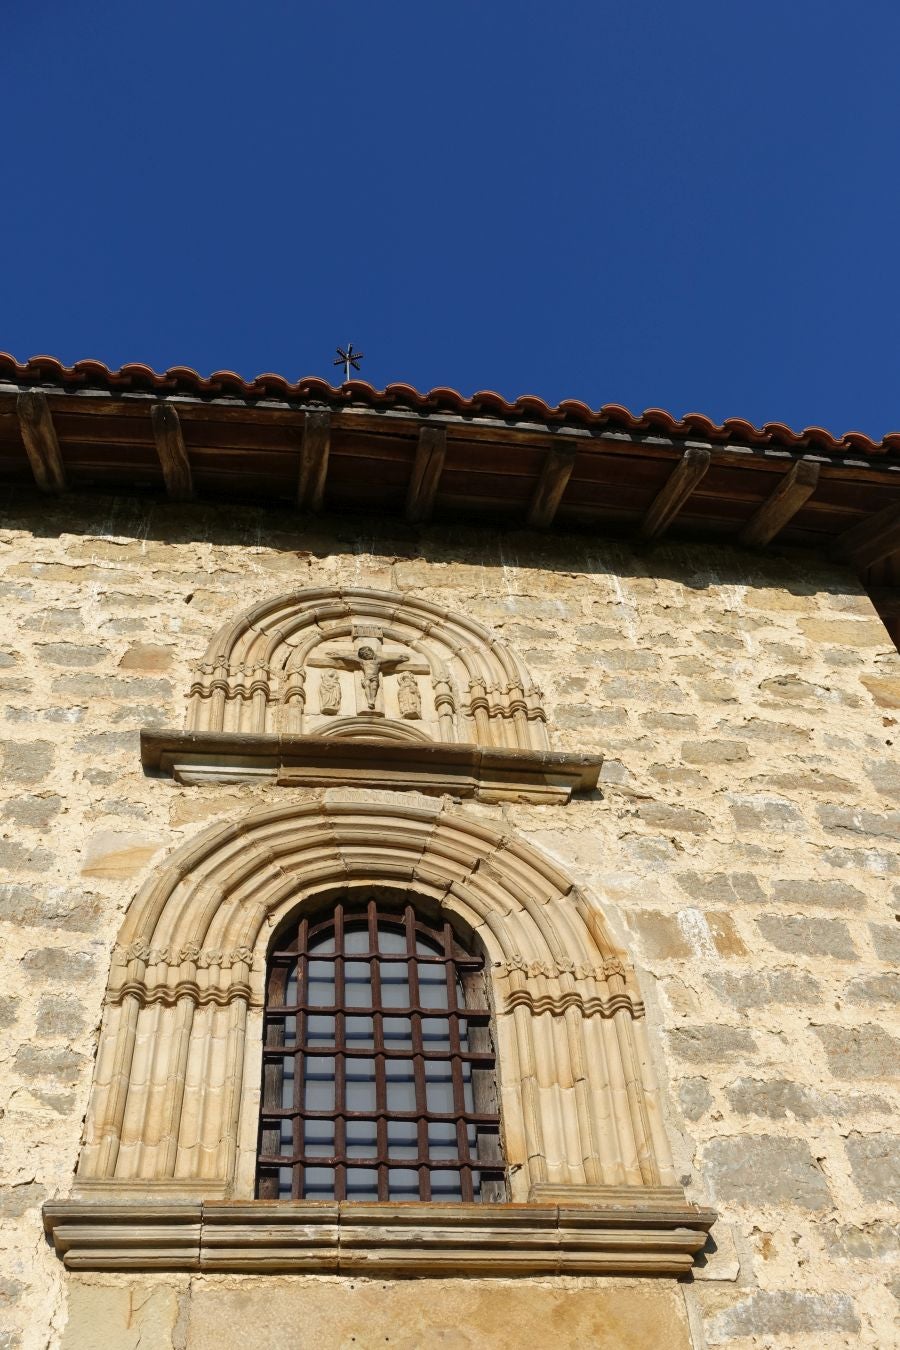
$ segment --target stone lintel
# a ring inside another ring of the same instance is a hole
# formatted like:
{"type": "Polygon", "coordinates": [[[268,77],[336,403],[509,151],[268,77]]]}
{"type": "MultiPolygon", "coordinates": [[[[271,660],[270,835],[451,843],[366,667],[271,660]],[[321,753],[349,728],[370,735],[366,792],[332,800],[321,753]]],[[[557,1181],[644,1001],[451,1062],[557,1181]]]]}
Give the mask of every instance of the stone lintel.
{"type": "Polygon", "coordinates": [[[603,755],[484,747],[474,744],[400,742],[267,733],[242,733],[142,729],[141,758],[145,769],[161,771],[186,784],[273,780],[283,786],[358,786],[370,788],[416,789],[426,793],[490,801],[513,800],[556,803],[568,801],[572,793],[596,788],[603,755]]]}
{"type": "Polygon", "coordinates": [[[215,1201],[80,1199],[46,1203],[43,1224],[66,1268],[78,1270],[182,1270],[436,1276],[539,1274],[686,1274],[705,1241],[716,1214],[683,1201],[645,1204],[639,1198],[642,1188],[631,1188],[636,1203],[573,1203],[484,1204],[215,1201]]]}

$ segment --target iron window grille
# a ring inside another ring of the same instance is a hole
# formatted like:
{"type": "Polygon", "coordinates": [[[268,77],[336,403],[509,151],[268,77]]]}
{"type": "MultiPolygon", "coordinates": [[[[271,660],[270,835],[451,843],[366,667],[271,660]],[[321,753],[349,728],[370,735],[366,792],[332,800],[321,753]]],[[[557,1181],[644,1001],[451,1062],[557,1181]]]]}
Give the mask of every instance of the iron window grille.
{"type": "Polygon", "coordinates": [[[261,1199],[346,1200],[503,1201],[506,1197],[490,1018],[482,959],[463,949],[449,923],[429,920],[408,901],[398,909],[372,897],[361,907],[342,900],[322,919],[303,918],[280,937],[269,963],[264,1021],[263,1080],[256,1195],[261,1199]]]}

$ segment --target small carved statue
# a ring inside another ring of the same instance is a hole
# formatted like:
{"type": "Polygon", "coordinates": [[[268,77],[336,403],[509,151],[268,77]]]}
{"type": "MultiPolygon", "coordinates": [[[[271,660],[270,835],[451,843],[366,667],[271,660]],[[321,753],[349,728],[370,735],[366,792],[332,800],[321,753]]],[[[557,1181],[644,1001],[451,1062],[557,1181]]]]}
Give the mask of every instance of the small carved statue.
{"type": "Polygon", "coordinates": [[[324,670],[319,683],[319,705],[321,714],[334,715],[340,712],[342,695],[340,679],[337,670],[324,670]]]}
{"type": "Polygon", "coordinates": [[[369,710],[375,710],[380,683],[381,662],[375,650],[368,646],[363,646],[358,649],[357,657],[361,670],[360,680],[369,710]]]}
{"type": "Polygon", "coordinates": [[[421,718],[421,696],[415,675],[410,672],[401,672],[398,677],[398,700],[401,716],[405,719],[413,720],[421,718]]]}

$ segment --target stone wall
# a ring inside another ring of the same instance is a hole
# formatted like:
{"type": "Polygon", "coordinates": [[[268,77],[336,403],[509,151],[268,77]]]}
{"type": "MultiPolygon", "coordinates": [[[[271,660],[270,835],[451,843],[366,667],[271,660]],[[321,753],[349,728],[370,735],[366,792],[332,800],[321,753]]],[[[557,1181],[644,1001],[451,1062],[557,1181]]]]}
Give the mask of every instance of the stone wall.
{"type": "MultiPolygon", "coordinates": [[[[671,1307],[671,1327],[689,1326],[693,1347],[895,1345],[900,1174],[896,1116],[900,974],[900,775],[894,743],[900,717],[900,659],[853,576],[800,553],[761,557],[709,544],[673,544],[642,553],[624,544],[438,526],[420,531],[340,520],[305,526],[291,513],[160,505],[99,497],[48,502],[24,494],[0,513],[0,962],[0,1350],[54,1346],[207,1346],[214,1317],[236,1328],[270,1303],[264,1279],[67,1277],[41,1234],[40,1203],[71,1188],[112,944],[131,895],[164,856],[203,826],[281,796],[277,787],[183,787],[141,772],[137,728],[183,725],[190,667],[220,624],[253,602],[292,588],[342,583],[409,590],[491,625],[516,646],[544,688],[553,748],[605,750],[602,791],[564,806],[468,806],[472,814],[517,829],[593,892],[639,968],[678,1167],[691,1197],[719,1207],[714,1243],[692,1282],[526,1281],[434,1288],[428,1304],[434,1343],[468,1345],[489,1308],[546,1319],[560,1347],[586,1342],[599,1307],[645,1306],[653,1345],[663,1343],[653,1319],[671,1307]],[[101,1339],[85,1339],[85,1328],[104,1324],[101,1339]]],[[[278,1281],[292,1318],[314,1305],[323,1345],[419,1344],[387,1327],[373,1286],[343,1281],[278,1281]]],[[[420,1286],[377,1284],[407,1316],[420,1286]]],[[[516,1345],[512,1331],[480,1343],[516,1345]]]]}

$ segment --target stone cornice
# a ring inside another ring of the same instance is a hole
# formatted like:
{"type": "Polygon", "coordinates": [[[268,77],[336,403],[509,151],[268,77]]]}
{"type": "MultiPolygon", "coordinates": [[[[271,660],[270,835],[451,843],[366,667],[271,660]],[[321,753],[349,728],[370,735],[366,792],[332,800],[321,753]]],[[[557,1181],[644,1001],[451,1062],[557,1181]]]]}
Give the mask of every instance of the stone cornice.
{"type": "Polygon", "coordinates": [[[341,740],[320,736],[143,729],[141,733],[141,758],[145,769],[167,773],[183,783],[273,780],[283,786],[364,786],[372,788],[415,789],[429,794],[490,801],[512,800],[556,803],[568,801],[572,793],[596,788],[603,755],[484,747],[473,744],[418,743],[371,740],[341,740]]]}
{"type": "Polygon", "coordinates": [[[171,1270],[437,1276],[541,1274],[687,1274],[716,1217],[715,1212],[687,1203],[678,1188],[573,1188],[569,1203],[552,1200],[528,1204],[338,1203],[216,1201],[167,1199],[156,1202],[116,1199],[114,1185],[108,1194],[45,1204],[44,1226],[65,1266],[77,1270],[171,1270]]]}

